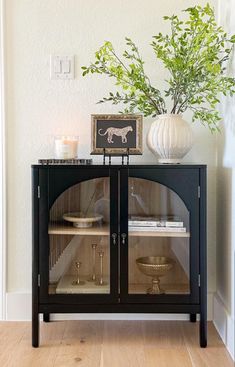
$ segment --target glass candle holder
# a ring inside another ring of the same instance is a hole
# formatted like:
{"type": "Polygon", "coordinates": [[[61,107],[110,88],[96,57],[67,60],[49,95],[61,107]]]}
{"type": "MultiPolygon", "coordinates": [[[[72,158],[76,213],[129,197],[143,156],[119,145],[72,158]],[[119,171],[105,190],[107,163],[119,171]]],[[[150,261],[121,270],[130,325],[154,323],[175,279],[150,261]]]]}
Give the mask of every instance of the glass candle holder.
{"type": "Polygon", "coordinates": [[[58,136],[55,136],[54,141],[54,154],[56,159],[72,159],[77,158],[78,140],[78,136],[69,136],[62,135],[58,136]]]}

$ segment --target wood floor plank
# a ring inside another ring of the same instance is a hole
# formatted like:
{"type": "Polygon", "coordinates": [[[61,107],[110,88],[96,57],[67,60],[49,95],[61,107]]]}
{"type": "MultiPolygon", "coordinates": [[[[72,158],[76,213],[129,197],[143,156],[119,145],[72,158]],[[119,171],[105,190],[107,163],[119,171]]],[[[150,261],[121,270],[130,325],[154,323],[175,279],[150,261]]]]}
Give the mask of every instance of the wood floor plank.
{"type": "Polygon", "coordinates": [[[181,349],[169,349],[163,348],[165,349],[150,347],[149,348],[145,348],[145,351],[146,367],[192,367],[191,359],[186,347],[181,347],[181,349]]]}
{"type": "Polygon", "coordinates": [[[10,364],[11,359],[12,355],[12,351],[15,351],[23,336],[27,329],[27,325],[20,322],[0,322],[0,365],[3,366],[9,366],[10,364]]]}
{"type": "Polygon", "coordinates": [[[145,346],[153,346],[156,348],[181,348],[184,344],[184,339],[183,335],[180,321],[146,321],[143,323],[144,337],[144,342],[145,346]]]}
{"type": "Polygon", "coordinates": [[[9,367],[31,367],[54,366],[54,362],[62,339],[65,327],[65,322],[52,322],[50,323],[41,323],[40,327],[41,335],[40,348],[32,348],[31,343],[31,328],[27,327],[25,332],[22,337],[16,348],[11,351],[11,357],[6,366],[9,367]]]}
{"type": "Polygon", "coordinates": [[[142,367],[146,366],[143,345],[143,332],[142,321],[104,321],[104,333],[102,350],[101,363],[100,367],[112,366],[113,367],[142,367]]]}
{"type": "Polygon", "coordinates": [[[198,367],[210,367],[215,366],[220,367],[234,367],[234,363],[231,357],[226,349],[215,328],[211,321],[208,324],[208,344],[207,348],[200,348],[199,343],[199,322],[195,323],[181,323],[186,346],[190,355],[193,366],[198,367]]]}
{"type": "Polygon", "coordinates": [[[157,367],[192,367],[190,356],[184,342],[184,338],[180,321],[147,321],[143,323],[144,327],[144,348],[146,364],[146,367],[155,367],[157,364],[157,367]]]}
{"type": "Polygon", "coordinates": [[[101,353],[101,348],[103,337],[103,321],[67,321],[66,327],[63,339],[61,344],[58,350],[58,354],[55,360],[55,367],[71,367],[78,366],[79,361],[79,367],[100,367],[101,353]]]}

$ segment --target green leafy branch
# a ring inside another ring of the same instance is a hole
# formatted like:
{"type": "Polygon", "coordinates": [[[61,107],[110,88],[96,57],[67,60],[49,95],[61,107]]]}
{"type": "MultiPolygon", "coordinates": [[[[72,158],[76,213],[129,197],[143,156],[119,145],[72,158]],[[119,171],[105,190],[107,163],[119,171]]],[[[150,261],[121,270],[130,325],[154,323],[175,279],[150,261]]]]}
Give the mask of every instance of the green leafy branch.
{"type": "Polygon", "coordinates": [[[120,87],[123,91],[123,94],[116,93],[114,99],[114,94],[110,92],[109,97],[102,99],[99,103],[108,101],[112,101],[115,105],[119,102],[130,103],[128,112],[133,112],[136,108],[144,113],[145,116],[161,114],[166,112],[165,102],[161,95],[160,91],[152,86],[149,79],[144,70],[144,63],[140,56],[138,49],[134,43],[128,38],[126,38],[126,43],[128,48],[123,55],[127,62],[126,65],[115,52],[112,44],[108,41],[104,43],[104,44],[95,54],[96,61],[88,67],[83,66],[83,76],[89,73],[105,74],[116,79],[116,85],[120,87]]]}
{"type": "Polygon", "coordinates": [[[221,94],[232,96],[235,92],[235,79],[226,75],[226,68],[235,40],[235,35],[229,38],[226,32],[216,23],[213,10],[208,3],[205,7],[197,6],[184,10],[188,15],[187,20],[183,21],[176,15],[163,17],[165,21],[170,22],[170,34],[164,35],[160,33],[153,37],[151,45],[157,58],[169,72],[168,87],[164,92],[164,98],[159,90],[152,85],[144,69],[144,62],[136,45],[130,38],[126,38],[127,49],[123,53],[122,58],[117,55],[111,42],[107,41],[95,54],[95,62],[88,66],[82,66],[84,76],[90,73],[106,74],[116,80],[116,85],[123,92],[109,93],[109,97],[105,97],[98,103],[111,102],[115,104],[123,103],[128,106],[123,111],[130,114],[136,110],[140,111],[146,116],[154,117],[159,114],[167,113],[166,100],[170,99],[172,106],[168,112],[175,114],[183,113],[189,108],[193,113],[193,121],[199,120],[203,124],[209,127],[211,131],[219,130],[218,124],[221,119],[216,109],[221,94]]]}

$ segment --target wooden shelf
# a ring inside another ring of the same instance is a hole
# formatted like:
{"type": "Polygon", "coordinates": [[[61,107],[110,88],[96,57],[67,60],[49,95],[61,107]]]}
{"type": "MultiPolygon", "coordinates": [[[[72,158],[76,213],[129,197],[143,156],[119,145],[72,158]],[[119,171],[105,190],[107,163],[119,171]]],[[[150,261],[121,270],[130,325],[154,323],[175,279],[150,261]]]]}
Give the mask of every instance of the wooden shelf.
{"type": "MultiPolygon", "coordinates": [[[[58,285],[49,285],[49,294],[74,294],[92,293],[101,294],[105,293],[106,294],[110,292],[110,288],[108,284],[102,287],[103,286],[97,286],[93,283],[86,282],[83,286],[71,286],[72,282],[75,278],[74,276],[70,276],[66,275],[60,281],[58,285]]],[[[178,283],[168,283],[166,284],[161,284],[162,290],[163,288],[166,294],[190,294],[190,289],[188,284],[178,283]]],[[[151,280],[149,283],[141,284],[132,284],[134,283],[129,284],[129,294],[146,294],[147,289],[151,287],[151,280]]],[[[86,281],[87,277],[81,277],[81,279],[86,281]]],[[[106,276],[106,282],[108,283],[108,279],[106,276]]]]}
{"type": "Polygon", "coordinates": [[[81,276],[80,279],[85,282],[84,283],[83,285],[72,285],[73,281],[76,280],[76,276],[68,275],[64,275],[60,280],[56,288],[55,289],[55,293],[58,294],[108,294],[110,293],[110,289],[109,278],[105,277],[104,279],[105,283],[103,286],[97,285],[93,282],[91,282],[87,281],[88,275],[87,277],[81,276]]]}
{"type": "Polygon", "coordinates": [[[109,234],[109,226],[107,225],[93,227],[83,228],[77,228],[72,226],[64,225],[60,224],[62,225],[49,225],[48,234],[63,235],[82,235],[101,236],[108,236],[109,234]]]}
{"type": "Polygon", "coordinates": [[[151,231],[130,231],[129,233],[129,237],[166,237],[190,237],[190,233],[188,232],[161,232],[155,231],[157,232],[151,231]]]}
{"type": "MultiPolygon", "coordinates": [[[[165,292],[165,294],[189,294],[190,292],[190,290],[189,285],[180,283],[171,283],[173,284],[166,283],[168,284],[161,283],[162,290],[163,288],[165,292]]],[[[129,284],[129,294],[146,294],[146,290],[149,288],[151,288],[151,281],[147,284],[129,284]]]]}
{"type": "MultiPolygon", "coordinates": [[[[79,235],[102,236],[108,236],[110,232],[109,231],[109,227],[106,223],[106,225],[86,228],[77,228],[72,226],[64,225],[56,225],[53,224],[49,225],[48,234],[61,235],[79,235]]],[[[184,237],[189,238],[191,233],[187,232],[167,232],[139,231],[130,231],[129,233],[129,237],[184,237]]]]}

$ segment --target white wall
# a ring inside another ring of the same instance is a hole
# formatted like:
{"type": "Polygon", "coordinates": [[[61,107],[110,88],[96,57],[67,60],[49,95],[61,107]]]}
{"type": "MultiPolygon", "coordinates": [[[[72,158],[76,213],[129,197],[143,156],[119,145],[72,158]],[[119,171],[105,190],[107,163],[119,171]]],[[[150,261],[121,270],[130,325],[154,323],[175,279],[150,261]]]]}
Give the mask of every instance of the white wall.
{"type": "MultiPolygon", "coordinates": [[[[234,325],[235,321],[235,307],[234,303],[235,291],[234,292],[235,284],[235,187],[235,126],[234,122],[235,116],[235,97],[231,98],[223,98],[221,104],[221,108],[223,115],[223,130],[222,134],[218,136],[218,160],[217,183],[217,292],[214,302],[214,318],[215,324],[231,354],[234,358],[234,347],[235,339],[234,335],[235,329],[234,325]]],[[[219,4],[219,14],[220,22],[230,34],[235,34],[235,21],[233,15],[235,11],[235,4],[233,0],[221,0],[219,4]]],[[[235,77],[235,57],[229,64],[229,75],[235,77]]]]}
{"type": "Polygon", "coordinates": [[[0,319],[3,319],[5,316],[5,302],[6,284],[5,280],[6,264],[6,259],[5,222],[6,218],[5,211],[5,204],[6,200],[5,189],[5,146],[4,142],[5,132],[5,115],[4,82],[4,23],[4,6],[2,1],[0,0],[0,146],[1,144],[0,153],[0,319]]]}
{"type": "MultiPolygon", "coordinates": [[[[118,112],[120,108],[109,105],[96,105],[95,102],[112,90],[112,80],[97,76],[82,78],[80,71],[81,65],[88,65],[93,58],[94,53],[104,40],[111,40],[120,53],[124,48],[124,36],[130,36],[137,42],[146,62],[146,69],[154,80],[161,86],[164,75],[154,62],[154,55],[149,45],[152,35],[167,29],[162,19],[164,15],[177,13],[191,5],[207,3],[206,1],[172,0],[159,1],[153,0],[144,1],[138,0],[101,0],[97,1],[91,0],[6,0],[7,66],[7,120],[8,210],[8,293],[24,293],[31,292],[31,186],[30,165],[39,159],[53,156],[53,135],[63,133],[80,135],[79,153],[80,157],[89,157],[90,149],[90,113],[101,113],[118,112]],[[76,79],[69,81],[53,81],[49,79],[49,57],[51,53],[76,54],[76,79]]],[[[195,134],[195,145],[185,160],[208,164],[208,255],[208,270],[209,292],[214,292],[216,288],[216,248],[215,213],[216,209],[215,194],[215,175],[216,153],[215,138],[203,127],[197,124],[193,126],[195,134]]],[[[144,162],[156,160],[145,146],[144,156],[137,158],[144,162]]],[[[144,124],[146,133],[152,120],[145,119],[144,124]]],[[[217,5],[216,0],[212,0],[212,4],[217,5]]],[[[186,119],[190,120],[190,115],[185,115],[186,119]]]]}

